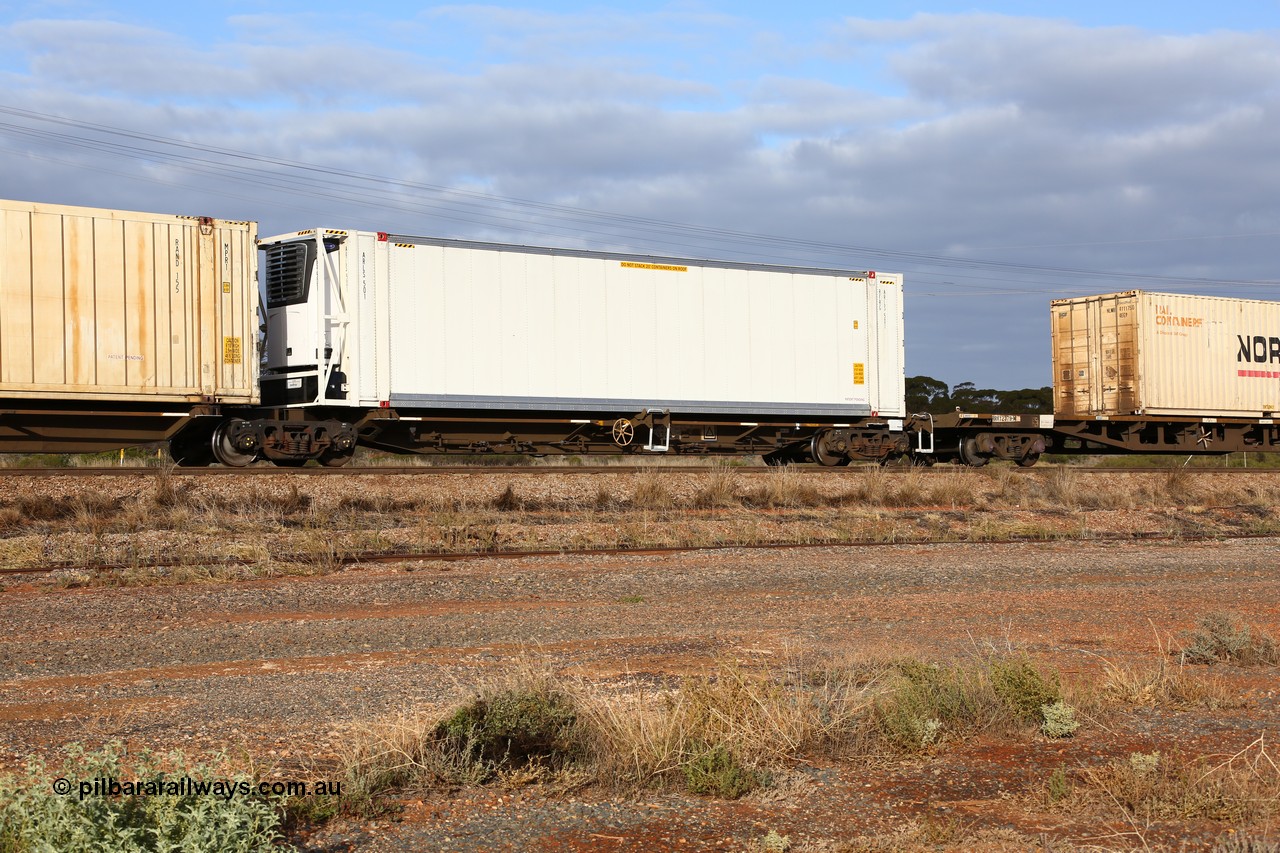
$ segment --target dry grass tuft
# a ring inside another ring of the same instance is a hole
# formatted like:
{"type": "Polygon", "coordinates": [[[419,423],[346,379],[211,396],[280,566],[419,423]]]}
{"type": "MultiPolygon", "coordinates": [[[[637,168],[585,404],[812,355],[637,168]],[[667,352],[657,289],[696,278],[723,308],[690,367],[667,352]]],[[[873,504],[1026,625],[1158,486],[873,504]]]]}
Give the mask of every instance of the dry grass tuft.
{"type": "Polygon", "coordinates": [[[824,505],[826,500],[814,486],[805,473],[783,466],[770,471],[744,496],[744,502],[749,506],[765,508],[810,508],[824,505]]]}
{"type": "Polygon", "coordinates": [[[659,511],[672,509],[675,504],[675,500],[663,477],[658,472],[643,472],[637,477],[630,501],[630,505],[636,509],[659,511]]]}
{"type": "Polygon", "coordinates": [[[1241,700],[1232,694],[1227,685],[1219,680],[1190,672],[1182,666],[1173,667],[1162,657],[1150,665],[1142,666],[1119,665],[1108,661],[1104,663],[1104,674],[1099,693],[1100,704],[1132,707],[1167,706],[1179,708],[1203,707],[1211,710],[1240,706],[1241,700]]]}
{"type": "Polygon", "coordinates": [[[1176,753],[1136,753],[1098,768],[1085,768],[1082,773],[1086,785],[1096,797],[1114,804],[1133,820],[1147,822],[1165,819],[1205,819],[1241,824],[1253,824],[1268,820],[1280,812],[1280,768],[1266,746],[1264,736],[1231,756],[1190,759],[1176,753]]]}
{"type": "Polygon", "coordinates": [[[710,474],[705,485],[694,495],[692,503],[695,508],[705,509],[735,507],[741,504],[737,494],[738,476],[731,468],[723,467],[717,467],[710,474]]]}
{"type": "Polygon", "coordinates": [[[839,749],[863,732],[865,715],[879,684],[857,668],[827,668],[793,656],[778,669],[750,669],[735,661],[722,661],[711,674],[684,679],[677,690],[656,699],[651,696],[618,697],[594,695],[584,707],[599,737],[596,756],[605,777],[628,784],[643,784],[666,779],[675,771],[720,747],[749,768],[782,766],[797,755],[839,749]]]}
{"type": "Polygon", "coordinates": [[[1215,612],[1202,617],[1197,622],[1196,628],[1183,634],[1185,645],[1177,653],[1183,662],[1195,664],[1211,664],[1223,662],[1246,666],[1255,665],[1274,665],[1280,662],[1280,644],[1267,632],[1247,624],[1238,615],[1222,612],[1215,612]]]}
{"type": "Polygon", "coordinates": [[[503,512],[532,511],[542,508],[538,500],[517,494],[512,483],[508,483],[503,492],[489,501],[489,508],[503,512]]]}
{"type": "Polygon", "coordinates": [[[423,501],[416,498],[401,499],[387,493],[378,493],[371,495],[352,495],[344,496],[337,501],[336,508],[340,511],[384,515],[391,514],[414,513],[423,508],[423,501]]]}
{"type": "Polygon", "coordinates": [[[974,506],[978,502],[977,491],[977,481],[975,475],[964,472],[952,472],[933,478],[929,483],[926,500],[932,506],[947,506],[954,509],[974,506]]]}

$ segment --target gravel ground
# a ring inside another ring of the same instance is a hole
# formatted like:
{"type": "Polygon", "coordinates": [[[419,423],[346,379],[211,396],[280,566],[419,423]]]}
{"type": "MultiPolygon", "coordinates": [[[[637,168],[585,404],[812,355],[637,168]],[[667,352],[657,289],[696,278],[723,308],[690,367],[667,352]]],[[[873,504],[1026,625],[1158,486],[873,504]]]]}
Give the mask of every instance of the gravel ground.
{"type": "MultiPolygon", "coordinates": [[[[289,776],[334,752],[350,725],[412,707],[445,708],[484,678],[525,656],[608,685],[703,671],[718,658],[767,659],[789,647],[857,654],[916,654],[937,660],[988,646],[1023,648],[1059,666],[1068,676],[1095,671],[1101,662],[1149,660],[1169,638],[1207,612],[1227,610],[1280,634],[1280,539],[1212,542],[979,544],[695,552],[672,555],[470,561],[356,568],[329,576],[149,587],[61,589],[48,582],[8,583],[0,600],[0,762],[9,766],[72,740],[126,739],[130,744],[200,751],[242,746],[289,776]]],[[[397,822],[335,823],[305,841],[315,850],[745,850],[772,828],[815,850],[824,842],[891,831],[912,821],[948,819],[1035,836],[1045,832],[1121,850],[1142,845],[1131,835],[1098,842],[1096,837],[1130,829],[1117,819],[1107,826],[1028,807],[1024,801],[1053,767],[1146,746],[1244,745],[1259,735],[1280,736],[1276,673],[1221,669],[1247,702],[1242,708],[1196,714],[1150,709],[1086,731],[1065,745],[1036,738],[1000,743],[974,739],[931,761],[887,768],[799,765],[778,790],[731,804],[669,793],[619,800],[600,795],[557,795],[536,789],[435,792],[411,800],[397,822]]],[[[1145,841],[1199,849],[1220,828],[1146,827],[1145,841]]]]}

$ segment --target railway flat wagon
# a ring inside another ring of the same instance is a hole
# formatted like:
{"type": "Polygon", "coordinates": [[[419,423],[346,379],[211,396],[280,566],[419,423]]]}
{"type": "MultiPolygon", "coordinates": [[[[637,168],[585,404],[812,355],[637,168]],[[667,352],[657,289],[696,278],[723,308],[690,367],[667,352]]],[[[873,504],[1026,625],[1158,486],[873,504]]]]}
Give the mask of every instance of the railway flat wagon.
{"type": "Polygon", "coordinates": [[[222,406],[256,405],[258,401],[256,227],[254,223],[0,200],[0,451],[91,451],[170,438],[197,417],[217,418],[222,406]]]}
{"type": "MultiPolygon", "coordinates": [[[[357,420],[362,443],[415,452],[768,452],[840,465],[854,455],[876,458],[905,449],[901,276],[869,271],[759,265],[497,244],[334,229],[316,229],[262,240],[268,341],[262,383],[264,405],[295,407],[357,420]]],[[[253,449],[252,435],[237,445],[253,449]]]]}
{"type": "Polygon", "coordinates": [[[1280,429],[1274,416],[1280,403],[1280,303],[1219,297],[1128,291],[1052,301],[1051,306],[1051,340],[1054,386],[1054,412],[1014,415],[957,412],[930,420],[940,458],[952,458],[970,465],[981,465],[994,458],[1011,459],[1023,465],[1034,464],[1042,453],[1123,453],[1207,455],[1280,449],[1280,429]]]}

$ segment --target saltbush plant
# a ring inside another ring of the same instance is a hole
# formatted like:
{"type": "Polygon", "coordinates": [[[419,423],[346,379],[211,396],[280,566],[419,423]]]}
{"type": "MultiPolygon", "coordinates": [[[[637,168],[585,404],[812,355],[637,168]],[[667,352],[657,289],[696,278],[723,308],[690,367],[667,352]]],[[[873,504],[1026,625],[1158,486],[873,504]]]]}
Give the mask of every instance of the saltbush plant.
{"type": "Polygon", "coordinates": [[[1062,738],[1071,737],[1079,728],[1080,724],[1075,717],[1075,710],[1060,699],[1043,706],[1040,710],[1042,720],[1040,728],[1042,733],[1048,738],[1062,738]]]}
{"type": "Polygon", "coordinates": [[[1242,665],[1272,665],[1280,663],[1280,644],[1266,632],[1249,625],[1238,616],[1230,613],[1216,612],[1200,618],[1194,630],[1183,633],[1185,644],[1179,653],[1184,663],[1201,664],[1210,664],[1226,662],[1242,665]]]}
{"type": "Polygon", "coordinates": [[[91,752],[76,744],[68,746],[62,766],[50,768],[37,759],[28,763],[25,773],[0,775],[0,852],[15,853],[92,850],[144,853],[175,851],[198,853],[245,853],[293,849],[282,845],[279,831],[283,802],[278,798],[257,796],[253,777],[208,763],[190,764],[181,753],[128,755],[120,743],[111,743],[91,752]],[[153,789],[142,793],[113,795],[99,790],[80,797],[79,784],[96,780],[125,780],[150,783],[153,789]],[[222,793],[194,793],[182,778],[223,785],[222,793]],[[69,793],[55,791],[55,782],[69,781],[69,793]]]}

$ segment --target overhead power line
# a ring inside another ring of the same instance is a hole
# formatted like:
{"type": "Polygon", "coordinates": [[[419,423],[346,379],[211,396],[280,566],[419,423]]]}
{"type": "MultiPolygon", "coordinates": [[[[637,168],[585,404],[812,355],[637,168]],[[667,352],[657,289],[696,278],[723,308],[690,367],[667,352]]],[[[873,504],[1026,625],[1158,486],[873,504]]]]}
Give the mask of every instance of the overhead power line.
{"type": "Polygon", "coordinates": [[[1150,274],[1047,265],[882,248],[740,231],[511,197],[270,156],[0,105],[0,113],[18,121],[0,121],[0,133],[38,143],[45,160],[49,144],[83,150],[162,168],[175,168],[191,174],[235,181],[285,193],[291,197],[443,217],[455,221],[510,231],[667,246],[704,251],[707,243],[760,257],[833,255],[856,258],[858,266],[884,263],[905,268],[945,289],[936,295],[1014,295],[1070,290],[1060,279],[1211,287],[1276,285],[1276,280],[1248,280],[1150,274]],[[972,279],[974,283],[957,283],[955,279],[972,279]],[[1006,289],[995,282],[1014,284],[1006,289]]]}

